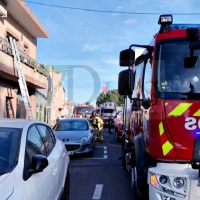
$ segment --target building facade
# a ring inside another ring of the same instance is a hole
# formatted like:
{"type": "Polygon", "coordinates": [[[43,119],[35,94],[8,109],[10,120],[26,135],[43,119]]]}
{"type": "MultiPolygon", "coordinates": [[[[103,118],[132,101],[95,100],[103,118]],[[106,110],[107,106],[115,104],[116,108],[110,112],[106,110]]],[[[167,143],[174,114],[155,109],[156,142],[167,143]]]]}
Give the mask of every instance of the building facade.
{"type": "Polygon", "coordinates": [[[18,75],[15,66],[12,53],[13,55],[12,49],[10,43],[10,37],[14,38],[18,47],[21,64],[26,81],[31,102],[34,119],[36,116],[36,99],[35,95],[37,87],[43,89],[47,88],[48,82],[47,78],[49,75],[48,69],[43,65],[36,61],[37,45],[37,38],[47,38],[48,34],[46,30],[33,14],[25,3],[26,2],[15,0],[0,0],[0,95],[0,117],[13,118],[27,118],[26,114],[23,100],[19,86],[18,81],[18,75]]]}
{"type": "Polygon", "coordinates": [[[48,66],[47,68],[49,73],[48,80],[48,85],[46,89],[37,89],[36,92],[36,119],[43,121],[51,125],[51,126],[55,125],[57,119],[61,118],[63,114],[64,102],[64,96],[65,90],[63,86],[62,85],[62,73],[58,71],[55,71],[54,67],[52,66],[48,66]]]}

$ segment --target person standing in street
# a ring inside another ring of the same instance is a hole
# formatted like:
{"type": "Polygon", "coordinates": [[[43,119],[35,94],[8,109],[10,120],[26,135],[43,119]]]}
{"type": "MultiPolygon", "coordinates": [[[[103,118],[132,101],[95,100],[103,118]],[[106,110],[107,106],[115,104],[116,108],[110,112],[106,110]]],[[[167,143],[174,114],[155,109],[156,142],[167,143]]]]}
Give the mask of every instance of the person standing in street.
{"type": "Polygon", "coordinates": [[[113,120],[113,115],[111,114],[108,119],[108,130],[109,134],[112,134],[112,127],[114,119],[113,120]]]}
{"type": "Polygon", "coordinates": [[[103,120],[99,117],[97,113],[93,111],[91,117],[90,115],[90,120],[89,120],[92,125],[95,129],[97,128],[98,129],[99,137],[98,136],[96,130],[95,132],[95,141],[100,140],[100,142],[103,142],[103,136],[102,132],[104,123],[103,124],[103,120]]]}

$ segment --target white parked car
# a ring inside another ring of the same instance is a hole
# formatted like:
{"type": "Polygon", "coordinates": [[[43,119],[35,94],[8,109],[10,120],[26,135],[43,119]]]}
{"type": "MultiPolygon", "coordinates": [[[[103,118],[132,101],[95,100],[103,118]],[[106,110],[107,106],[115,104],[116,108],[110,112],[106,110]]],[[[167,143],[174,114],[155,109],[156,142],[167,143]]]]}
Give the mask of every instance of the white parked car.
{"type": "Polygon", "coordinates": [[[70,182],[70,175],[69,170],[70,162],[68,154],[64,145],[55,135],[54,132],[50,126],[42,122],[34,120],[16,119],[0,119],[0,200],[59,200],[63,199],[69,200],[70,182]]]}

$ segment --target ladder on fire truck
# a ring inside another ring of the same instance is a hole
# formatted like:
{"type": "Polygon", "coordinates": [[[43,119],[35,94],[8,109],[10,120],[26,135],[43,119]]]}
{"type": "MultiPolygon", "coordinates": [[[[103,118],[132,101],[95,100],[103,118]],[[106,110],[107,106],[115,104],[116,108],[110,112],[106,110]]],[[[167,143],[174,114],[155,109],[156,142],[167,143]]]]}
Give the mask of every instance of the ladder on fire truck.
{"type": "Polygon", "coordinates": [[[15,39],[11,37],[9,37],[10,45],[11,43],[12,53],[14,57],[14,66],[17,70],[18,74],[18,81],[21,93],[24,103],[26,111],[26,112],[28,119],[33,119],[32,107],[31,106],[30,99],[26,82],[25,78],[21,64],[20,58],[19,55],[19,51],[18,51],[15,39]]]}

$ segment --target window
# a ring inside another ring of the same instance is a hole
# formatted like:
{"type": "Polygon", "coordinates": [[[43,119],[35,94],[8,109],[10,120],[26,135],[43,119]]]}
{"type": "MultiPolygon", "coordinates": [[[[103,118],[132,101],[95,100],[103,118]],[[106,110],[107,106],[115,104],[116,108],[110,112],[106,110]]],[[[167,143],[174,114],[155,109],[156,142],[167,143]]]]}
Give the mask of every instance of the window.
{"type": "Polygon", "coordinates": [[[37,126],[33,126],[29,129],[27,137],[26,150],[30,159],[32,159],[33,156],[39,154],[46,155],[46,149],[44,148],[44,144],[39,132],[38,131],[36,127],[37,126]]]}
{"type": "Polygon", "coordinates": [[[40,155],[46,155],[46,149],[44,148],[44,144],[39,132],[36,127],[35,124],[33,127],[32,125],[28,131],[27,136],[27,138],[25,152],[24,164],[23,179],[26,181],[31,175],[28,171],[30,168],[31,170],[32,162],[32,157],[39,154],[40,155]]]}
{"type": "Polygon", "coordinates": [[[135,80],[134,91],[132,97],[135,98],[140,98],[140,94],[141,82],[141,78],[143,63],[141,65],[140,63],[137,67],[136,65],[136,69],[135,74],[136,72],[135,76],[135,80]]]}
{"type": "MultiPolygon", "coordinates": [[[[199,82],[200,78],[199,74],[200,68],[200,64],[198,61],[195,66],[191,67],[185,67],[184,62],[185,58],[187,58],[190,54],[190,43],[189,39],[185,38],[179,39],[168,39],[160,41],[157,46],[156,51],[156,60],[157,60],[155,68],[155,88],[157,97],[163,99],[193,99],[199,100],[200,88],[199,82]]],[[[195,48],[194,52],[194,56],[200,56],[200,50],[195,48]]]]}
{"type": "Polygon", "coordinates": [[[22,130],[20,129],[10,128],[6,128],[0,127],[0,176],[12,170],[17,164],[19,153],[20,146],[21,134],[22,130]]]}
{"type": "Polygon", "coordinates": [[[89,129],[89,127],[87,121],[80,121],[70,120],[68,121],[62,121],[58,123],[54,129],[54,130],[59,131],[84,131],[89,129]]]}
{"type": "Polygon", "coordinates": [[[92,113],[94,110],[94,108],[88,107],[81,107],[83,108],[78,108],[77,111],[77,113],[92,113]]]}
{"type": "Polygon", "coordinates": [[[41,136],[44,142],[44,146],[46,150],[47,154],[48,156],[52,150],[54,146],[55,141],[53,137],[52,138],[52,134],[49,130],[47,126],[43,125],[37,125],[37,127],[39,130],[41,134],[41,136]]]}
{"type": "Polygon", "coordinates": [[[8,32],[7,33],[6,38],[9,43],[9,37],[11,37],[16,40],[17,43],[19,41],[16,36],[15,36],[12,34],[8,32]]]}
{"type": "Polygon", "coordinates": [[[143,90],[145,99],[150,99],[150,91],[151,87],[150,89],[151,83],[151,78],[152,70],[150,60],[148,60],[145,67],[144,74],[143,90]]]}

